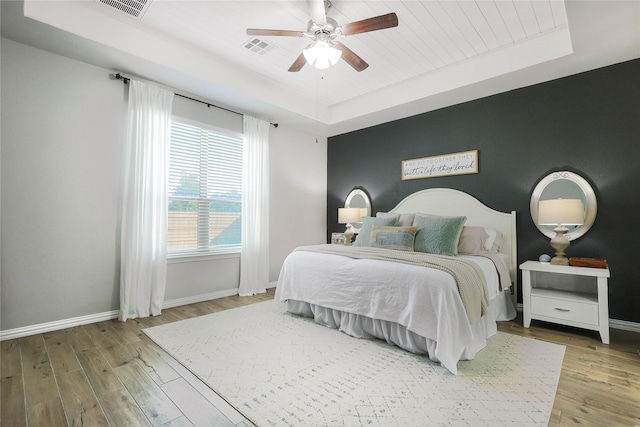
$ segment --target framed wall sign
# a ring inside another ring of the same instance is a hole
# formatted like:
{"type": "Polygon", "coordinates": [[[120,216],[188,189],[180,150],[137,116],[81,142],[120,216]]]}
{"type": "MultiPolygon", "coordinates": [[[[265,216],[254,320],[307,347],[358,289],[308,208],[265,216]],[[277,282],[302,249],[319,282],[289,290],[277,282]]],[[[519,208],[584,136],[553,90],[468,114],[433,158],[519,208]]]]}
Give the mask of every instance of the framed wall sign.
{"type": "Polygon", "coordinates": [[[468,174],[478,173],[478,150],[473,150],[469,151],[414,159],[402,161],[402,180],[406,180],[468,174]]]}

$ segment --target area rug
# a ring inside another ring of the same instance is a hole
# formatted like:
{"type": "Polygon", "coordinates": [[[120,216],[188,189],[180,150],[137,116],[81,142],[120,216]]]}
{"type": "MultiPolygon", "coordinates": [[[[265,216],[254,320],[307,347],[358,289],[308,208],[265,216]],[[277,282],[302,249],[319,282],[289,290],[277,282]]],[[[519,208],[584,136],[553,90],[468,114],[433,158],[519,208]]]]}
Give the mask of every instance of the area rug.
{"type": "Polygon", "coordinates": [[[244,415],[258,426],[505,426],[546,426],[549,420],[566,347],[500,332],[489,339],[488,345],[473,360],[459,362],[457,376],[425,356],[412,354],[379,340],[356,339],[338,331],[315,324],[313,320],[282,313],[272,300],[146,329],[146,334],[244,415]]]}

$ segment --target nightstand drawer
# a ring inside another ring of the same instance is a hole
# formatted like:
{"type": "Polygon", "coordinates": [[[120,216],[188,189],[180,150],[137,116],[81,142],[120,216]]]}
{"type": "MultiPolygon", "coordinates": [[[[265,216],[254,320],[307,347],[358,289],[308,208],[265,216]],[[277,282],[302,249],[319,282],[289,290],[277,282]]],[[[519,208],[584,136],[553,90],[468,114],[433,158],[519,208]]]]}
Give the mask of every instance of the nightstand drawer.
{"type": "Polygon", "coordinates": [[[597,326],[599,323],[598,305],[596,301],[591,301],[590,297],[583,297],[574,295],[568,296],[560,295],[556,292],[544,290],[535,290],[531,296],[531,314],[534,316],[542,316],[561,320],[565,320],[597,326]]]}

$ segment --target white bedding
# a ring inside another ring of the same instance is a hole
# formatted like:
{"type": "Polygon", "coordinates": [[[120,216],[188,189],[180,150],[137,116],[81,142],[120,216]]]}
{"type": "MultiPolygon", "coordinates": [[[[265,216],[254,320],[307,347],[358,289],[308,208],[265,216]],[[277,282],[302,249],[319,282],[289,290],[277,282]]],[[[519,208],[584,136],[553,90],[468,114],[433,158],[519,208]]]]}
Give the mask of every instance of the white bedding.
{"type": "Polygon", "coordinates": [[[314,317],[318,323],[338,328],[351,335],[361,337],[378,337],[417,353],[428,353],[431,360],[439,362],[453,373],[457,373],[456,361],[472,359],[478,351],[486,345],[486,338],[496,333],[496,320],[513,318],[515,312],[505,291],[500,293],[498,275],[492,261],[483,257],[463,256],[479,265],[487,278],[489,298],[491,302],[489,313],[473,325],[469,324],[455,281],[450,274],[439,270],[387,261],[356,259],[335,255],[301,251],[294,251],[285,260],[279,277],[275,298],[276,302],[289,301],[287,309],[295,313],[314,317]]]}

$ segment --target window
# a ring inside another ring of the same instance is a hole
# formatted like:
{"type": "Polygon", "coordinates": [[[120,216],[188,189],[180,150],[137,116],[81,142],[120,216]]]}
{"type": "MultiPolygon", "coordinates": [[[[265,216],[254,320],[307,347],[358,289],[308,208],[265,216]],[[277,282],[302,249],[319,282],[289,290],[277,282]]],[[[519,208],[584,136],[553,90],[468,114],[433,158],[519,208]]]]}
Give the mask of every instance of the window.
{"type": "Polygon", "coordinates": [[[241,137],[232,133],[176,121],[172,122],[169,175],[167,251],[169,256],[204,254],[224,252],[239,252],[241,243],[242,183],[243,148],[241,137]]]}

